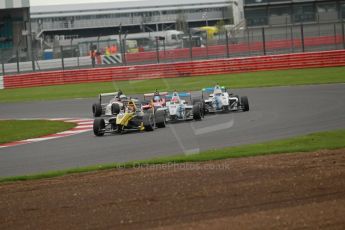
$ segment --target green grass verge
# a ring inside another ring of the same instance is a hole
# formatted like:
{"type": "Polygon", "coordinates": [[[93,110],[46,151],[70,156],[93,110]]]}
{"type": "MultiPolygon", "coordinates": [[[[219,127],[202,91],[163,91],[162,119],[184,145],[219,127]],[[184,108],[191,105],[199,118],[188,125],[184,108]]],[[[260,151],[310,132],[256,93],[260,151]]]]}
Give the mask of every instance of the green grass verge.
{"type": "Polygon", "coordinates": [[[66,123],[62,121],[58,121],[36,120],[0,120],[0,144],[32,138],[38,137],[46,135],[64,131],[72,128],[77,125],[73,123],[66,123]]]}
{"type": "Polygon", "coordinates": [[[163,91],[171,91],[177,89],[180,91],[193,90],[199,90],[205,87],[214,85],[217,83],[233,88],[267,87],[272,86],[282,86],[297,85],[314,84],[341,83],[345,83],[345,67],[331,67],[329,68],[291,69],[291,70],[268,71],[244,73],[235,74],[213,75],[197,77],[186,77],[180,78],[160,79],[133,81],[123,81],[99,83],[74,84],[59,86],[38,87],[30,88],[16,89],[0,90],[0,102],[10,102],[59,99],[82,98],[96,98],[99,93],[106,92],[113,92],[120,88],[126,94],[131,94],[152,92],[156,89],[163,91]]]}
{"type": "Polygon", "coordinates": [[[206,151],[199,154],[189,155],[177,155],[175,156],[158,158],[144,161],[138,161],[91,166],[59,171],[55,171],[33,175],[0,178],[0,182],[9,182],[30,180],[48,178],[83,172],[88,172],[119,168],[130,168],[155,164],[179,163],[188,162],[196,162],[212,160],[218,160],[222,159],[244,157],[282,153],[303,152],[309,152],[324,149],[330,149],[345,148],[345,130],[335,130],[337,131],[320,132],[302,136],[280,140],[273,141],[257,144],[246,145],[235,147],[231,147],[206,151]]]}

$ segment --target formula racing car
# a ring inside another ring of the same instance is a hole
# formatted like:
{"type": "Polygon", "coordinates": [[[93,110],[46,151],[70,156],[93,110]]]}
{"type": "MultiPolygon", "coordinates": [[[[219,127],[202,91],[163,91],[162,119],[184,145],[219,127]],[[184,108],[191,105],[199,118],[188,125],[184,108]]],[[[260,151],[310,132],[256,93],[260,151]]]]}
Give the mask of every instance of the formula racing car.
{"type": "Polygon", "coordinates": [[[153,105],[155,110],[157,110],[159,108],[165,107],[166,105],[166,98],[165,98],[168,94],[168,92],[158,92],[157,90],[153,93],[148,93],[144,94],[144,103],[146,103],[147,104],[143,106],[148,108],[151,107],[153,105]]]}
{"type": "Polygon", "coordinates": [[[167,95],[166,99],[171,99],[166,102],[166,107],[159,108],[157,111],[163,110],[166,112],[166,116],[168,121],[176,121],[193,120],[191,119],[197,120],[201,120],[204,116],[203,109],[201,103],[197,102],[193,104],[187,102],[187,100],[181,98],[189,98],[191,103],[191,94],[189,93],[179,93],[175,91],[171,95],[167,95]]]}
{"type": "Polygon", "coordinates": [[[155,111],[151,108],[143,109],[141,107],[141,103],[134,99],[130,99],[132,100],[123,101],[124,106],[124,110],[121,110],[117,115],[113,116],[106,120],[105,118],[95,118],[93,125],[93,131],[96,136],[102,136],[106,133],[118,133],[122,134],[128,131],[153,131],[156,127],[161,128],[165,127],[165,116],[164,111],[155,111]]]}
{"type": "Polygon", "coordinates": [[[127,97],[120,91],[116,92],[110,93],[105,93],[99,94],[99,102],[93,104],[92,107],[92,112],[94,117],[99,117],[104,115],[106,116],[110,116],[118,114],[122,110],[124,109],[122,101],[127,99],[127,97]],[[104,103],[105,98],[109,98],[110,96],[111,98],[108,102],[104,103]]]}
{"type": "Polygon", "coordinates": [[[232,93],[228,93],[226,88],[222,87],[217,84],[215,87],[203,88],[202,91],[202,99],[205,113],[223,112],[234,111],[248,111],[249,109],[249,104],[247,96],[244,96],[240,97],[237,95],[233,95],[232,93]]]}

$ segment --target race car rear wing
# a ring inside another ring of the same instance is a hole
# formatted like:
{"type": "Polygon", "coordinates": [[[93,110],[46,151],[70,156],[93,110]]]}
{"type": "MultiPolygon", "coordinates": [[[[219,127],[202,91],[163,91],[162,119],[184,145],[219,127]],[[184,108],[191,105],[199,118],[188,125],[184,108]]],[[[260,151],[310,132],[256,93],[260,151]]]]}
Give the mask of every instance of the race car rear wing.
{"type": "MultiPolygon", "coordinates": [[[[191,93],[185,92],[179,92],[178,95],[180,97],[190,97],[191,99],[191,93]]],[[[175,94],[170,94],[166,96],[167,99],[171,99],[174,95],[175,94]]]]}
{"type": "Polygon", "coordinates": [[[114,92],[110,93],[101,93],[100,96],[114,96],[118,94],[118,92],[114,92]]]}
{"type": "Polygon", "coordinates": [[[114,96],[118,95],[118,92],[113,92],[109,93],[103,93],[99,94],[99,99],[100,105],[102,101],[102,97],[109,96],[114,96]]]}
{"type": "MultiPolygon", "coordinates": [[[[214,91],[214,87],[205,87],[207,88],[203,88],[202,91],[203,92],[209,92],[207,93],[212,92],[214,91]]],[[[222,86],[220,88],[223,92],[226,91],[226,87],[222,86]]]]}
{"type": "MultiPolygon", "coordinates": [[[[207,94],[213,93],[215,88],[216,87],[205,87],[207,88],[203,88],[202,91],[202,98],[204,98],[204,93],[207,94]]],[[[227,90],[228,89],[224,86],[221,86],[220,88],[222,92],[226,92],[227,90]]]]}
{"type": "MultiPolygon", "coordinates": [[[[153,93],[147,93],[145,94],[144,95],[144,99],[145,101],[146,97],[153,97],[153,96],[158,94],[153,93]]],[[[160,96],[164,96],[168,95],[168,92],[159,92],[158,95],[160,96]]]]}

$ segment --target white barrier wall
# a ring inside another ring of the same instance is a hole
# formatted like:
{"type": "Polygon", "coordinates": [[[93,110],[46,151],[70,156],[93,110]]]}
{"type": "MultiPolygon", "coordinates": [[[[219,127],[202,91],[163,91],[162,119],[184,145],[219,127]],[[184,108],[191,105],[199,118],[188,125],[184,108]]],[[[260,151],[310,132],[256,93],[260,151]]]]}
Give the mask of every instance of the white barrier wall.
{"type": "Polygon", "coordinates": [[[3,89],[4,89],[3,78],[2,74],[1,76],[0,74],[0,90],[3,89]]]}
{"type": "MultiPolygon", "coordinates": [[[[62,63],[61,59],[52,59],[50,60],[40,60],[36,62],[35,61],[35,66],[36,70],[44,70],[61,69],[62,67],[62,63]]],[[[78,58],[65,58],[64,61],[65,68],[72,67],[77,67],[79,63],[79,66],[91,65],[91,62],[90,57],[80,57],[78,61],[78,58]]],[[[23,72],[32,71],[32,62],[30,61],[28,62],[20,62],[19,65],[20,72],[23,72]]],[[[9,63],[5,64],[5,73],[16,73],[17,71],[17,63],[9,63]]]]}
{"type": "MultiPolygon", "coordinates": [[[[92,62],[91,63],[91,58],[88,56],[84,56],[82,57],[64,58],[64,64],[65,68],[69,68],[87,66],[91,66],[92,62]]],[[[43,60],[35,61],[35,66],[36,70],[48,70],[61,69],[62,67],[62,63],[61,59],[53,59],[49,60],[43,60]]],[[[121,54],[115,55],[106,58],[110,60],[104,60],[103,55],[102,56],[102,63],[105,64],[118,64],[122,63],[121,55],[119,55],[121,54]]],[[[28,62],[20,62],[19,65],[20,72],[28,72],[32,71],[32,62],[30,61],[28,62]]],[[[9,63],[5,64],[5,73],[16,73],[17,71],[17,63],[9,63]]]]}

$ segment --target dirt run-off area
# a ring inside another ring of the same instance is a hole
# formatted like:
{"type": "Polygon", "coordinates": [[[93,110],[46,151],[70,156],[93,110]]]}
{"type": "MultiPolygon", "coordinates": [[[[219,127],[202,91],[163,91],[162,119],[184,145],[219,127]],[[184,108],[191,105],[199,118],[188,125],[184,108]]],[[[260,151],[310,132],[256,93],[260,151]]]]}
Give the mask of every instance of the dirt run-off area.
{"type": "Polygon", "coordinates": [[[160,229],[329,229],[345,229],[345,149],[327,151],[325,150],[312,153],[284,154],[195,163],[148,166],[144,168],[122,169],[72,175],[57,178],[5,184],[0,184],[0,229],[160,229]]]}

